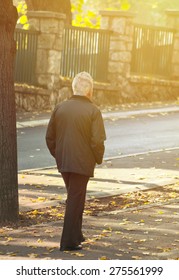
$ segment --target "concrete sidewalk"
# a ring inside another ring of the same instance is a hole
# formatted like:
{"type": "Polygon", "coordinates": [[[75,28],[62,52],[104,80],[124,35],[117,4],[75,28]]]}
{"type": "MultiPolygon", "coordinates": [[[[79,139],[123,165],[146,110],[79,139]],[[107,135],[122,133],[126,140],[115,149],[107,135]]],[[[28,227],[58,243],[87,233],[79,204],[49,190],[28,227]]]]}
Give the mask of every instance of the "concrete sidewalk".
{"type": "MultiPolygon", "coordinates": [[[[103,203],[102,198],[107,197],[112,204],[115,195],[124,195],[125,198],[130,197],[129,193],[134,194],[139,190],[138,198],[148,194],[148,201],[139,207],[129,205],[121,209],[118,206],[115,211],[99,211],[95,216],[90,214],[88,210],[85,211],[83,229],[86,241],[83,245],[83,250],[79,252],[61,252],[58,250],[63,222],[63,213],[57,213],[58,218],[54,221],[48,219],[39,224],[25,225],[18,228],[6,227],[0,228],[0,259],[67,259],[67,260],[100,259],[179,259],[179,175],[178,171],[179,163],[179,150],[175,149],[155,153],[151,153],[123,158],[115,159],[105,162],[96,168],[95,177],[91,179],[88,186],[87,203],[92,199],[97,202],[101,207],[103,203]],[[156,199],[152,202],[150,198],[153,189],[157,194],[156,199]],[[171,187],[164,187],[171,184],[171,187]]],[[[59,205],[64,206],[64,201],[66,198],[66,194],[63,182],[55,167],[45,169],[29,170],[19,173],[19,185],[20,207],[21,212],[29,210],[33,211],[35,218],[38,213],[43,213],[44,209],[48,209],[55,212],[59,205]]]]}
{"type": "MultiPolygon", "coordinates": [[[[101,165],[96,167],[94,178],[91,179],[88,185],[87,199],[112,196],[142,190],[147,190],[161,186],[169,185],[177,183],[179,181],[178,162],[179,150],[176,149],[157,152],[146,153],[136,156],[128,156],[106,161],[101,165]]],[[[59,201],[63,203],[66,199],[66,193],[64,187],[64,183],[62,178],[55,167],[44,168],[19,172],[19,177],[18,179],[20,187],[19,191],[20,195],[20,210],[25,211],[52,205],[58,205],[59,201]],[[38,200],[39,196],[42,198],[38,200]]]]}

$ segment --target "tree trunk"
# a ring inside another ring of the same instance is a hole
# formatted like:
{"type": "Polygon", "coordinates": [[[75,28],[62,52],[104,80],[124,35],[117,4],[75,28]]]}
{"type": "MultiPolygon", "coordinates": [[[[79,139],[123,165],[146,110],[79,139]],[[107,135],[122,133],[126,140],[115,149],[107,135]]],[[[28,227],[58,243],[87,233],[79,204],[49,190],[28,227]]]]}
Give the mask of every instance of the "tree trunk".
{"type": "Polygon", "coordinates": [[[13,4],[12,0],[1,0],[0,3],[0,223],[7,222],[16,221],[18,218],[19,209],[18,202],[18,194],[17,171],[17,154],[16,131],[16,118],[15,105],[14,82],[14,59],[16,47],[14,39],[14,31],[17,19],[17,11],[13,4]]]}
{"type": "Polygon", "coordinates": [[[28,10],[40,11],[51,11],[59,13],[63,13],[66,14],[66,23],[71,25],[72,21],[71,6],[71,1],[69,0],[32,0],[26,0],[28,10]]]}

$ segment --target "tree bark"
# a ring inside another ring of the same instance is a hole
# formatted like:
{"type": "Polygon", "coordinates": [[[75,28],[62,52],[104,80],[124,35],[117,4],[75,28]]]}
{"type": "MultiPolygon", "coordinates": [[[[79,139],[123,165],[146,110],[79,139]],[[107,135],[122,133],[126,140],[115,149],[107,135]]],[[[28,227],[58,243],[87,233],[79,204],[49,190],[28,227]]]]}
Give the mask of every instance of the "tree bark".
{"type": "Polygon", "coordinates": [[[71,1],[69,0],[31,0],[26,0],[28,10],[40,11],[51,11],[59,13],[63,13],[66,14],[66,23],[71,25],[72,21],[71,5],[71,1]]]}
{"type": "Polygon", "coordinates": [[[18,200],[18,193],[17,170],[17,154],[16,131],[16,118],[15,105],[14,82],[14,58],[16,49],[16,45],[14,39],[14,31],[17,19],[17,11],[13,4],[12,0],[1,0],[0,3],[0,223],[16,221],[18,218],[19,209],[18,200]]]}

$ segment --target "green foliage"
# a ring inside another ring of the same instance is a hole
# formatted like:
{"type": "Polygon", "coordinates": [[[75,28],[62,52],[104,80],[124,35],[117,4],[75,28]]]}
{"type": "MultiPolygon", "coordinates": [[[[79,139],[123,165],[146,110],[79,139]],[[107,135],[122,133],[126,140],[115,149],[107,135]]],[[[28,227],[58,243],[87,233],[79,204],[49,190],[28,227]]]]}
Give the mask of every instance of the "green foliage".
{"type": "MultiPolygon", "coordinates": [[[[85,5],[88,9],[92,9],[96,14],[98,14],[100,10],[122,10],[126,11],[128,10],[136,13],[136,17],[135,18],[136,22],[144,24],[157,25],[166,25],[166,15],[165,11],[168,9],[172,9],[179,10],[179,0],[125,0],[102,0],[104,1],[98,0],[86,0],[85,5]]],[[[77,0],[71,0],[72,2],[77,0]]]]}
{"type": "Polygon", "coordinates": [[[73,26],[77,26],[93,28],[100,28],[100,16],[99,16],[97,11],[86,9],[86,7],[84,3],[84,0],[79,0],[72,3],[72,11],[73,17],[72,24],[73,26]]]}
{"type": "Polygon", "coordinates": [[[27,5],[25,1],[23,0],[24,1],[19,1],[17,7],[17,9],[19,17],[17,23],[21,28],[25,29],[29,29],[28,19],[26,13],[27,15],[27,5]]]}
{"type": "Polygon", "coordinates": [[[136,12],[136,20],[138,23],[142,23],[154,25],[166,25],[166,10],[169,9],[174,9],[179,10],[179,1],[177,0],[150,0],[146,1],[142,0],[135,1],[137,0],[129,0],[129,1],[131,5],[131,10],[135,12],[136,12]]]}
{"type": "MultiPolygon", "coordinates": [[[[166,16],[165,11],[168,9],[179,9],[179,1],[177,0],[142,0],[102,0],[104,1],[98,0],[71,0],[71,9],[73,17],[72,25],[77,26],[87,27],[94,28],[100,28],[100,15],[99,10],[121,10],[128,11],[126,10],[132,11],[136,13],[136,22],[145,24],[158,25],[166,25],[166,16]]],[[[27,6],[25,0],[17,0],[18,4],[17,7],[19,15],[18,25],[24,29],[28,29],[29,27],[26,14],[27,10],[27,6]]]]}

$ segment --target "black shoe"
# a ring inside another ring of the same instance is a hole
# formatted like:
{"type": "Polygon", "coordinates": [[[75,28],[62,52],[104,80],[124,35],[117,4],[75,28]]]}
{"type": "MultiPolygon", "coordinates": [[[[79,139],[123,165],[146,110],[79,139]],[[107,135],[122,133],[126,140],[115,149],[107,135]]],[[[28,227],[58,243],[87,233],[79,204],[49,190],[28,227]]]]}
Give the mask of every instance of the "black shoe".
{"type": "Polygon", "coordinates": [[[68,247],[62,247],[64,246],[60,247],[60,251],[71,251],[82,250],[82,246],[80,245],[76,245],[78,246],[68,247]]]}

